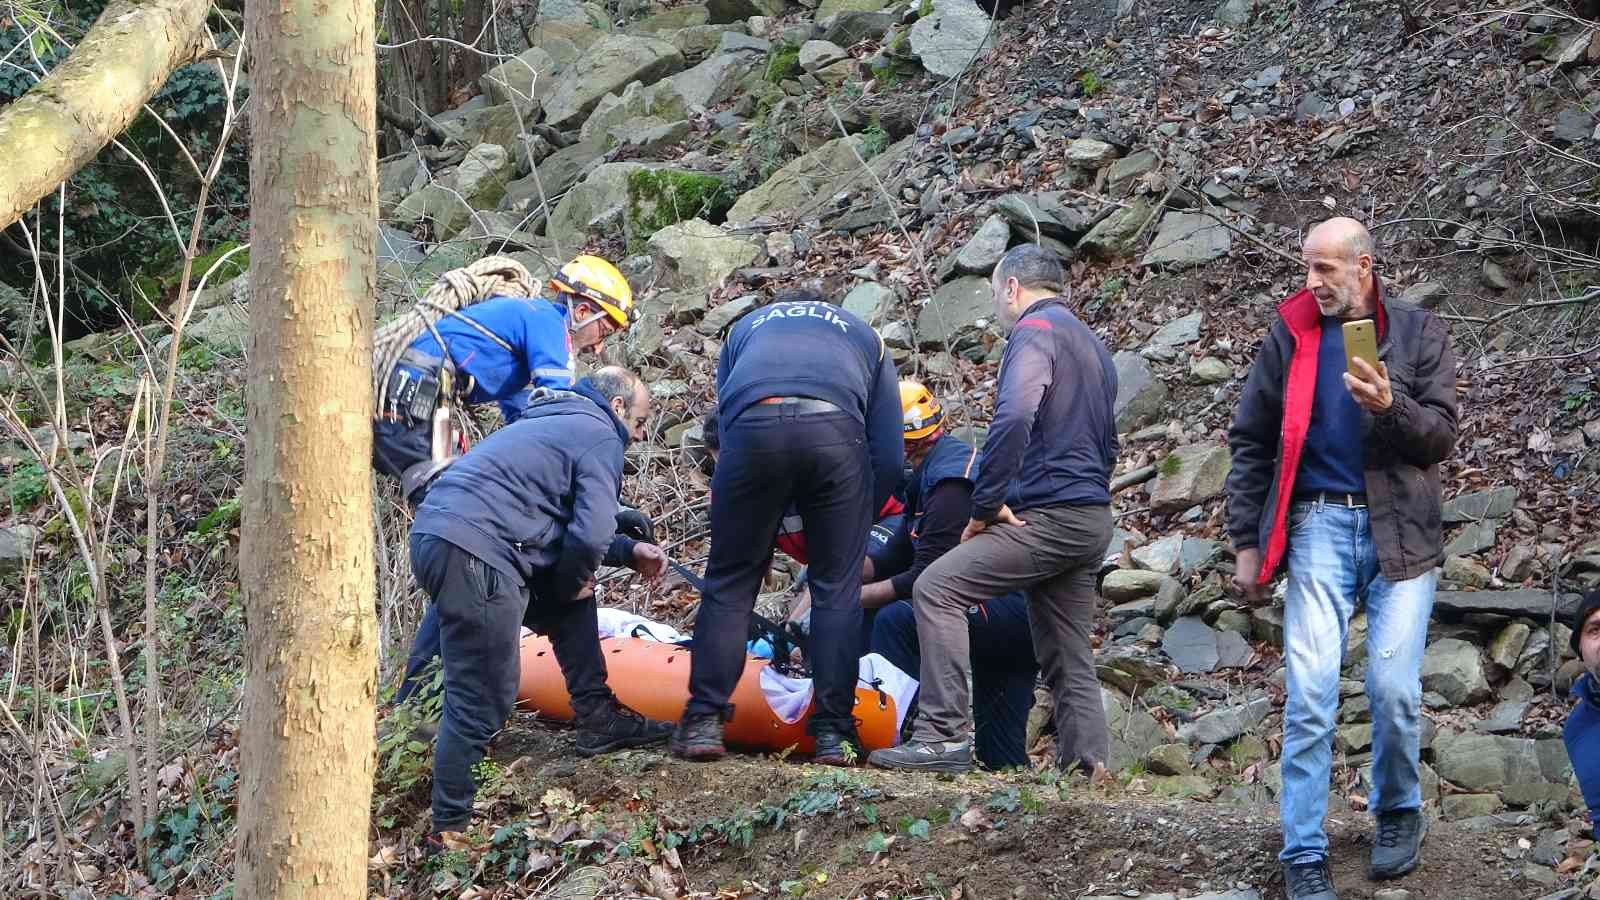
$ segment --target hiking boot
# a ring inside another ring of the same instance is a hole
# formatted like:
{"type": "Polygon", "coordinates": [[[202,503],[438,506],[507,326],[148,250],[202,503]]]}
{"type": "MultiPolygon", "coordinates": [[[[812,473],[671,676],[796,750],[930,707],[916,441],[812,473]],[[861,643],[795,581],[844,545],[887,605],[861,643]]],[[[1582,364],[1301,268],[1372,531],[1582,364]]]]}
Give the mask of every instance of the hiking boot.
{"type": "Polygon", "coordinates": [[[649,746],[667,741],[674,727],[669,723],[652,720],[619,703],[612,703],[609,707],[579,722],[575,751],[581,756],[590,757],[629,748],[649,746]]]}
{"type": "Polygon", "coordinates": [[[727,754],[723,741],[724,723],[720,716],[713,714],[684,715],[671,737],[670,750],[675,756],[692,761],[708,761],[720,759],[727,754]]]}
{"type": "Polygon", "coordinates": [[[819,764],[844,767],[854,766],[861,762],[863,746],[855,729],[842,730],[829,726],[820,726],[816,729],[813,761],[819,764]]]}
{"type": "Polygon", "coordinates": [[[889,769],[935,772],[959,773],[969,771],[972,767],[972,746],[970,741],[950,741],[942,742],[910,741],[896,747],[877,750],[871,753],[868,760],[873,766],[889,769]]]}
{"type": "Polygon", "coordinates": [[[1337,900],[1337,895],[1333,887],[1331,874],[1325,859],[1314,863],[1288,864],[1283,865],[1284,887],[1287,900],[1337,900]]]}
{"type": "Polygon", "coordinates": [[[1371,853],[1369,877],[1374,880],[1396,878],[1413,870],[1419,863],[1422,842],[1428,828],[1427,818],[1417,809],[1391,811],[1378,814],[1375,839],[1371,853]]]}

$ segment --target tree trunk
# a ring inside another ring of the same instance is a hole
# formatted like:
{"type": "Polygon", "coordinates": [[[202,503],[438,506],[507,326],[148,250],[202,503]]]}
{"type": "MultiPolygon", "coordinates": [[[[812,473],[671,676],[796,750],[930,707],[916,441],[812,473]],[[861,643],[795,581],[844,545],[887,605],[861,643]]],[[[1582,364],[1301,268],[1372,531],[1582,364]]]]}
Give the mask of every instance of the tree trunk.
{"type": "Polygon", "coordinates": [[[376,669],[375,577],[371,517],[371,364],[376,218],[374,7],[371,0],[248,0],[245,32],[254,63],[252,101],[250,331],[246,396],[247,432],[240,569],[248,632],[242,736],[237,898],[364,898],[373,770],[376,669]]]}
{"type": "Polygon", "coordinates": [[[201,46],[208,3],[204,0],[113,0],[67,59],[21,97],[0,111],[0,160],[6,160],[6,174],[0,178],[0,229],[7,228],[43,197],[93,159],[107,143],[123,132],[175,69],[190,61],[201,46]]]}

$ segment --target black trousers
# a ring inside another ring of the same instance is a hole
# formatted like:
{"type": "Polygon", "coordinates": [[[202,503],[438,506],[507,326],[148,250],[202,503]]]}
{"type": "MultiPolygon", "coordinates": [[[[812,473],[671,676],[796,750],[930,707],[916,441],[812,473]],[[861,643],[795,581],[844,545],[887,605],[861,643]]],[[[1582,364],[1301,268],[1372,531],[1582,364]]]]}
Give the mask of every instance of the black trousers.
{"type": "Polygon", "coordinates": [[[448,541],[432,535],[412,533],[410,540],[412,570],[432,601],[429,611],[437,627],[424,624],[418,640],[435,633],[443,666],[443,710],[435,750],[432,797],[432,818],[434,831],[462,831],[469,823],[476,790],[473,769],[482,759],[490,740],[505,724],[515,703],[520,673],[520,627],[526,620],[534,630],[549,634],[579,721],[605,708],[612,698],[600,645],[594,598],[568,605],[532,604],[525,585],[448,541]]]}
{"type": "Polygon", "coordinates": [[[695,624],[687,715],[728,714],[728,700],[745,666],[751,614],[783,514],[792,502],[799,510],[806,534],[812,602],[810,644],[816,708],[808,727],[814,732],[822,725],[847,731],[853,726],[853,707],[861,648],[860,574],[871,517],[872,484],[863,426],[844,412],[796,413],[779,405],[757,405],[721,427],[721,450],[712,485],[711,544],[701,608],[695,624]]]}

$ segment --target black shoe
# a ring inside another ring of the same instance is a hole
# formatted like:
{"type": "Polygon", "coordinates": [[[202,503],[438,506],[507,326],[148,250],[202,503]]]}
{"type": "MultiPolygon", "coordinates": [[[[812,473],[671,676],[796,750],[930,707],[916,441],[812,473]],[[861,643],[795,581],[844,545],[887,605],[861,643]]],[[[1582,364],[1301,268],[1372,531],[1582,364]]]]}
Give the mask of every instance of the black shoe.
{"type": "Polygon", "coordinates": [[[846,767],[857,765],[864,760],[863,747],[856,729],[841,730],[832,726],[818,726],[815,735],[815,746],[813,761],[819,764],[846,767]]]}
{"type": "Polygon", "coordinates": [[[1419,863],[1422,843],[1428,828],[1427,818],[1417,809],[1390,811],[1378,814],[1376,834],[1371,854],[1369,877],[1374,880],[1396,878],[1414,870],[1419,863]]]}
{"type": "Polygon", "coordinates": [[[629,748],[649,746],[666,741],[671,734],[673,726],[669,723],[652,720],[619,703],[614,704],[578,723],[576,750],[580,756],[590,757],[629,748]]]}
{"type": "Polygon", "coordinates": [[[693,761],[709,761],[719,759],[726,755],[726,749],[723,743],[723,721],[720,716],[712,714],[685,715],[672,735],[670,742],[671,753],[681,758],[693,761]]]}
{"type": "Polygon", "coordinates": [[[1283,865],[1284,887],[1287,900],[1338,900],[1332,884],[1331,873],[1325,860],[1314,863],[1288,864],[1283,865]]]}

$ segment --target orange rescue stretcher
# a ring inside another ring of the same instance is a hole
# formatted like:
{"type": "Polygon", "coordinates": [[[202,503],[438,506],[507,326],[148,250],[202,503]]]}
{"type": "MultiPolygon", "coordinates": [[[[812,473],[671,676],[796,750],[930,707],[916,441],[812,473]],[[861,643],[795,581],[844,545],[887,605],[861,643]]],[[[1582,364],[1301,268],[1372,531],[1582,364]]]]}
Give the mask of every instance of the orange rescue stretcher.
{"type": "MultiPolygon", "coordinates": [[[[629,637],[614,637],[600,640],[607,666],[609,685],[622,703],[651,719],[678,722],[689,698],[690,651],[687,647],[629,637]]],[[[761,673],[770,661],[751,655],[730,700],[734,707],[733,719],[726,724],[725,739],[730,745],[778,751],[791,747],[801,753],[813,752],[814,743],[805,726],[814,708],[814,700],[797,722],[785,722],[772,711],[761,689],[761,673]]],[[[574,716],[566,686],[547,637],[528,633],[522,638],[518,707],[561,721],[570,721],[574,716]]],[[[885,692],[857,684],[854,711],[858,732],[866,752],[895,745],[897,717],[894,698],[885,692]]]]}

